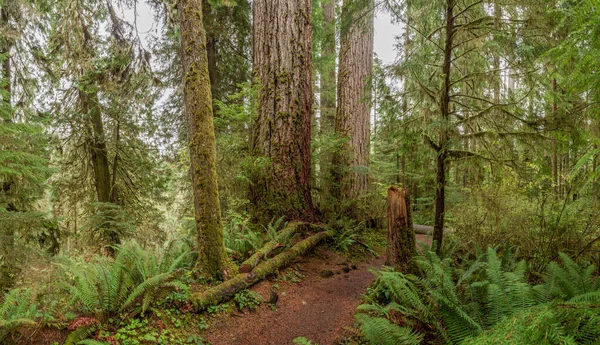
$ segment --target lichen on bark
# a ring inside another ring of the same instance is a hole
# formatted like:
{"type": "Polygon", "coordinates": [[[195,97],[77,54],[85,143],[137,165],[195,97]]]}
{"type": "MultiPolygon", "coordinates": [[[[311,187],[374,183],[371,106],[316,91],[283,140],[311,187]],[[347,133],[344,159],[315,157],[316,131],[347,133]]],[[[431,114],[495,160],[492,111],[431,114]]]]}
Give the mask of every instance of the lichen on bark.
{"type": "Polygon", "coordinates": [[[253,64],[255,81],[259,86],[259,100],[258,115],[253,127],[252,151],[258,162],[263,162],[253,173],[250,195],[255,208],[254,212],[259,220],[267,220],[284,215],[291,219],[314,220],[315,212],[312,202],[310,152],[312,100],[311,53],[311,22],[312,0],[255,0],[253,4],[253,64]]]}
{"type": "Polygon", "coordinates": [[[206,273],[213,277],[222,279],[234,274],[233,267],[225,251],[216,173],[216,140],[214,131],[212,102],[206,46],[206,39],[202,19],[202,0],[181,0],[179,4],[184,92],[184,110],[188,128],[188,140],[195,211],[195,219],[197,234],[197,249],[199,256],[199,266],[206,273]]]}

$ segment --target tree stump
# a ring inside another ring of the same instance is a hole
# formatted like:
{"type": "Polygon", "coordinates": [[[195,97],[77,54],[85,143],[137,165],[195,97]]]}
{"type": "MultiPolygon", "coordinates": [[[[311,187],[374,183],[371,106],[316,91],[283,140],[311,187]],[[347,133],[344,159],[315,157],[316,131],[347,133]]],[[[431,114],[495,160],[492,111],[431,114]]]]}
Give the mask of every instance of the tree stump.
{"type": "Polygon", "coordinates": [[[412,271],[413,265],[412,257],[416,254],[415,237],[411,214],[410,204],[407,189],[399,190],[396,186],[391,186],[388,190],[386,216],[387,220],[388,238],[386,265],[403,272],[408,272],[412,271]]]}

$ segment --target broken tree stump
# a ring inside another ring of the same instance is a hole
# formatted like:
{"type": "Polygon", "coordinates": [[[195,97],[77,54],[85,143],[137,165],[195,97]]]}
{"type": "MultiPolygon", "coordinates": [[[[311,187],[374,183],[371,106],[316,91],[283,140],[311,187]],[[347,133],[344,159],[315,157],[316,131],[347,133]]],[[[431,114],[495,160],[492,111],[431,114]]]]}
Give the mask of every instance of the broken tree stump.
{"type": "Polygon", "coordinates": [[[413,265],[412,259],[416,254],[415,238],[408,195],[407,189],[400,190],[396,187],[391,185],[388,189],[386,212],[388,244],[386,252],[386,265],[403,272],[408,272],[412,271],[413,265]]]}

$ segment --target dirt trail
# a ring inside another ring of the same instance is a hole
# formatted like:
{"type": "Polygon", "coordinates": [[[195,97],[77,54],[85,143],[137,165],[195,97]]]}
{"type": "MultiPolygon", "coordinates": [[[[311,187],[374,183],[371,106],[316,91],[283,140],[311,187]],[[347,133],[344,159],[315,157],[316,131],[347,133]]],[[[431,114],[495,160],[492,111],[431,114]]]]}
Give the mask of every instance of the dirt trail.
{"type": "MultiPolygon", "coordinates": [[[[301,282],[272,281],[266,280],[256,285],[252,290],[259,293],[268,301],[271,296],[271,291],[276,285],[279,296],[275,310],[264,304],[254,313],[236,314],[221,319],[217,317],[203,336],[213,345],[282,345],[293,344],[293,339],[302,336],[321,345],[335,344],[339,340],[350,334],[350,329],[354,323],[353,317],[362,295],[375,278],[368,268],[380,268],[385,260],[384,255],[361,263],[355,263],[357,269],[352,269],[353,263],[328,250],[320,248],[312,255],[299,261],[286,271],[280,272],[280,277],[284,275],[293,276],[295,270],[303,276],[301,282]],[[321,277],[322,270],[331,270],[334,274],[328,278],[321,277]]],[[[425,236],[417,235],[418,240],[425,241],[425,236]]]]}

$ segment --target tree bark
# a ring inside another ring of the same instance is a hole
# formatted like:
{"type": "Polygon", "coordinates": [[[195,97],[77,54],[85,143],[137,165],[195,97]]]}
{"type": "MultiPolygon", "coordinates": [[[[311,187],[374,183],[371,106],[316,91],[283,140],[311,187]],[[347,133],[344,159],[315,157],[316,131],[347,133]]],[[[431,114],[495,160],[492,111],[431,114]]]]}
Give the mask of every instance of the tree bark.
{"type": "MultiPolygon", "coordinates": [[[[322,22],[324,34],[321,40],[321,61],[319,74],[320,76],[320,133],[322,136],[334,133],[334,129],[336,110],[337,89],[336,78],[336,22],[335,18],[336,12],[336,0],[323,0],[321,3],[323,14],[323,22],[322,22]]],[[[327,149],[320,157],[321,160],[319,164],[321,176],[320,180],[321,200],[327,200],[331,195],[331,165],[333,157],[331,149],[327,149]]]]}
{"type": "Polygon", "coordinates": [[[321,84],[320,102],[321,128],[321,132],[332,132],[334,127],[336,111],[336,48],[335,21],[335,0],[324,0],[322,3],[323,17],[324,37],[322,41],[322,58],[328,60],[320,72],[321,84]]]}
{"type": "Polygon", "coordinates": [[[242,273],[247,273],[251,271],[263,260],[273,253],[273,251],[282,246],[282,243],[289,239],[295,234],[300,231],[300,227],[307,224],[302,222],[295,222],[288,225],[285,229],[281,230],[276,239],[273,240],[264,245],[261,249],[257,250],[254,254],[240,265],[239,272],[242,273]]]}
{"type": "Polygon", "coordinates": [[[454,11],[455,0],[446,0],[446,16],[445,35],[444,58],[442,70],[443,78],[443,86],[440,105],[442,123],[440,133],[440,141],[438,147],[436,161],[436,185],[435,204],[434,227],[433,241],[435,246],[436,253],[440,256],[442,247],[444,225],[445,207],[446,166],[446,160],[448,156],[448,152],[449,130],[448,125],[450,113],[450,95],[451,81],[450,76],[451,70],[454,28],[454,11]]]}
{"type": "Polygon", "coordinates": [[[252,142],[252,152],[264,165],[253,174],[253,181],[250,191],[250,197],[256,207],[255,215],[261,214],[263,219],[270,219],[275,216],[285,215],[289,219],[314,220],[315,214],[311,194],[311,153],[310,149],[312,104],[311,47],[311,22],[312,0],[256,0],[253,4],[253,65],[254,76],[259,86],[259,100],[258,115],[254,124],[252,142]]]}
{"type": "Polygon", "coordinates": [[[339,199],[357,197],[368,189],[368,176],[364,169],[369,166],[370,134],[371,80],[373,65],[374,0],[364,1],[344,0],[342,11],[342,18],[347,18],[347,22],[342,23],[338,79],[338,100],[335,124],[335,130],[338,137],[347,140],[342,148],[335,155],[333,160],[334,178],[334,184],[337,185],[335,197],[339,199]]]}
{"type": "Polygon", "coordinates": [[[303,255],[320,243],[322,241],[329,237],[328,232],[324,231],[313,235],[301,241],[292,247],[284,251],[270,260],[262,262],[258,265],[249,273],[240,273],[233,278],[225,282],[200,293],[196,293],[191,296],[191,301],[196,311],[202,311],[211,305],[215,305],[231,298],[238,292],[247,288],[255,284],[263,279],[268,275],[276,272],[282,267],[286,266],[297,257],[303,255]]]}
{"type": "Polygon", "coordinates": [[[184,98],[184,112],[187,119],[188,129],[188,139],[193,193],[194,199],[198,254],[200,267],[211,276],[219,278],[228,278],[230,263],[225,250],[221,220],[221,213],[218,192],[216,169],[216,142],[214,130],[212,104],[206,47],[206,42],[202,19],[202,0],[180,0],[179,5],[180,26],[181,34],[181,51],[183,70],[184,98]]]}
{"type": "Polygon", "coordinates": [[[408,194],[406,189],[399,190],[393,186],[388,189],[386,217],[387,217],[388,241],[386,256],[386,265],[393,267],[402,272],[410,272],[413,268],[412,258],[416,255],[415,234],[412,221],[410,205],[408,194]]]}

